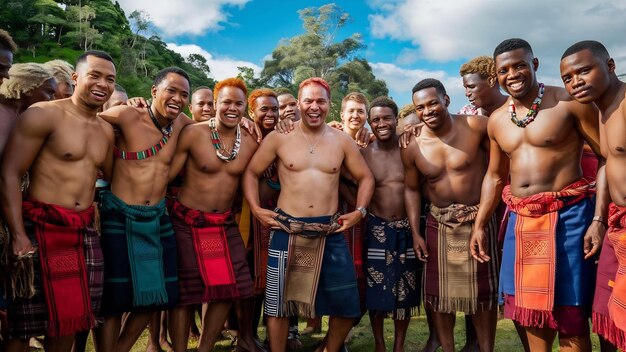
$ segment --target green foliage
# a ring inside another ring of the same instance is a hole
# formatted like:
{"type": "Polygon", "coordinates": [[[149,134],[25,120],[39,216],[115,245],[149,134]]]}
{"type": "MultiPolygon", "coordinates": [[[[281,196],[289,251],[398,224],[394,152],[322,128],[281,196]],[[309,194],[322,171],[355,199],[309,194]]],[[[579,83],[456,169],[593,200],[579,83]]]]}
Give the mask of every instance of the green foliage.
{"type": "Polygon", "coordinates": [[[167,48],[165,43],[153,33],[150,19],[145,13],[136,11],[127,17],[117,1],[105,0],[1,0],[0,5],[0,28],[8,30],[20,48],[15,56],[15,62],[44,62],[54,59],[62,59],[74,64],[79,55],[86,50],[99,49],[107,52],[115,59],[118,76],[118,83],[124,86],[130,96],[149,96],[153,77],[160,69],[170,66],[178,66],[187,71],[191,78],[192,86],[205,85],[214,86],[214,80],[208,77],[210,69],[203,57],[199,55],[185,58],[167,48]]]}

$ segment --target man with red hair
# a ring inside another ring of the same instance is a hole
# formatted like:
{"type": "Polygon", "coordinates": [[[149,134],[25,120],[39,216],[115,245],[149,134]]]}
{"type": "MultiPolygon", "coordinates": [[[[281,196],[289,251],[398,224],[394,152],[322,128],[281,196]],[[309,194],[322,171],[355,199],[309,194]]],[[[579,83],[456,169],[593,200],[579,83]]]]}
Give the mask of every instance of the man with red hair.
{"type": "Polygon", "coordinates": [[[258,351],[252,336],[253,286],[247,262],[243,241],[231,210],[240,181],[240,177],[258,146],[253,136],[239,126],[245,112],[247,87],[241,79],[230,78],[219,82],[214,89],[216,117],[186,127],[182,132],[170,173],[171,178],[175,177],[184,166],[185,177],[172,210],[172,221],[176,235],[179,259],[180,304],[172,313],[171,334],[175,351],[186,351],[193,305],[201,303],[207,305],[202,324],[202,330],[198,347],[198,351],[210,351],[220,334],[234,298],[241,300],[236,306],[240,328],[237,348],[249,351],[258,351]]]}
{"type": "Polygon", "coordinates": [[[269,252],[265,312],[268,316],[268,328],[271,350],[275,352],[285,351],[289,321],[288,316],[297,312],[308,317],[331,315],[326,351],[339,351],[354,319],[360,316],[360,311],[355,271],[342,232],[363,218],[374,188],[374,179],[356,145],[348,135],[327,126],[325,122],[330,105],[330,88],[324,80],[316,77],[301,82],[297,101],[302,115],[301,121],[296,123],[297,132],[287,134],[271,133],[266,137],[245,172],[243,181],[244,193],[253,213],[263,225],[280,229],[273,231],[269,252]],[[281,183],[281,191],[275,211],[262,208],[259,199],[259,179],[270,164],[275,161],[281,183]],[[338,214],[338,189],[340,170],[343,165],[359,184],[357,199],[357,210],[343,215],[338,214]]]}

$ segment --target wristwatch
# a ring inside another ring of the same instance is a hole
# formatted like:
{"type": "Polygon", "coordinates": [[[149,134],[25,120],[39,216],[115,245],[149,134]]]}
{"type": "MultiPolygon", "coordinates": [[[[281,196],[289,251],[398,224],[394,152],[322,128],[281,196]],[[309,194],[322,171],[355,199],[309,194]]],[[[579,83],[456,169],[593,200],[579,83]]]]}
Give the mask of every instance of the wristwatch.
{"type": "Polygon", "coordinates": [[[357,207],[356,210],[358,210],[361,214],[363,219],[367,214],[367,212],[366,208],[362,207],[357,207]]]}

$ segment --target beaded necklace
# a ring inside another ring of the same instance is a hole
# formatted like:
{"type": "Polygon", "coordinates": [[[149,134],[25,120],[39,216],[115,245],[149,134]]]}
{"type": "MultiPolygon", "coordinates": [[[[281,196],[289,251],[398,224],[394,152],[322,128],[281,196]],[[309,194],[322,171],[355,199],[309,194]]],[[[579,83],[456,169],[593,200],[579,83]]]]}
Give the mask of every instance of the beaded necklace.
{"type": "Polygon", "coordinates": [[[241,143],[241,134],[240,127],[238,124],[236,130],[236,135],[231,153],[229,155],[225,155],[226,151],[224,144],[219,135],[219,133],[216,127],[216,118],[209,119],[209,126],[211,135],[212,143],[216,151],[217,156],[224,161],[229,162],[235,159],[239,151],[241,143]]]}
{"type": "Polygon", "coordinates": [[[142,151],[134,152],[130,152],[124,151],[120,149],[116,146],[114,148],[114,157],[125,160],[142,160],[150,157],[157,154],[167,143],[172,134],[173,130],[173,120],[165,127],[160,126],[149,105],[148,108],[149,115],[152,121],[155,125],[161,132],[163,136],[159,142],[155,145],[149,148],[142,151]]]}
{"type": "Polygon", "coordinates": [[[513,99],[509,102],[509,112],[511,117],[511,121],[519,127],[524,128],[532,122],[534,121],[537,115],[540,104],[541,104],[544,93],[544,84],[539,82],[539,90],[538,95],[533,102],[524,119],[519,120],[516,114],[515,105],[513,99]]]}

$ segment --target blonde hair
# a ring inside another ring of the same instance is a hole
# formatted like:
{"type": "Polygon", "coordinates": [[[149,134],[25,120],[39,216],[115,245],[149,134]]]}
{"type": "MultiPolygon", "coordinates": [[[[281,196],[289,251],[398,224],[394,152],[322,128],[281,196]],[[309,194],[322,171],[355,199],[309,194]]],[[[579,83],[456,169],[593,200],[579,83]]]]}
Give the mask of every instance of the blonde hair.
{"type": "Polygon", "coordinates": [[[495,68],[495,64],[494,59],[488,56],[479,56],[462,65],[459,72],[461,76],[474,73],[480,74],[483,78],[496,77],[495,68]]]}
{"type": "Polygon", "coordinates": [[[71,77],[74,71],[74,67],[66,61],[58,59],[54,59],[43,64],[53,75],[58,84],[65,83],[69,85],[73,85],[72,79],[71,77]]]}
{"type": "Polygon", "coordinates": [[[405,104],[400,110],[398,114],[398,118],[400,119],[404,119],[407,116],[413,113],[416,113],[415,106],[412,104],[405,104]]]}
{"type": "Polygon", "coordinates": [[[20,99],[22,95],[31,91],[41,86],[46,81],[54,77],[51,73],[44,65],[36,63],[23,63],[19,64],[14,64],[9,71],[10,79],[5,79],[0,87],[0,95],[1,95],[8,99],[20,99]]]}
{"type": "Polygon", "coordinates": [[[342,100],[341,107],[342,111],[344,109],[348,101],[354,101],[358,103],[366,105],[365,106],[365,110],[369,112],[369,104],[367,99],[364,94],[363,94],[359,92],[351,92],[346,95],[342,100]]]}

